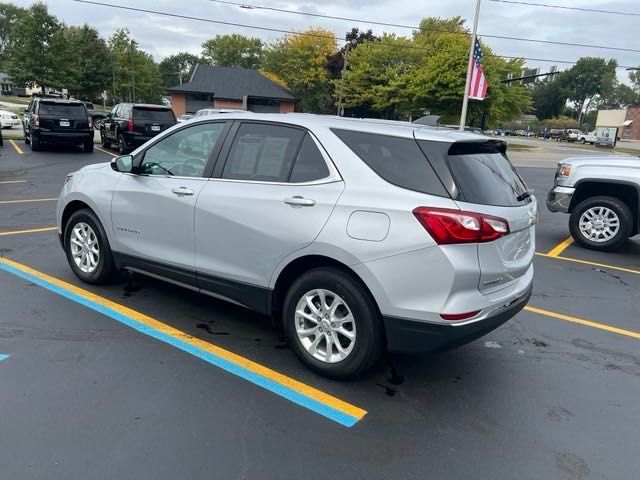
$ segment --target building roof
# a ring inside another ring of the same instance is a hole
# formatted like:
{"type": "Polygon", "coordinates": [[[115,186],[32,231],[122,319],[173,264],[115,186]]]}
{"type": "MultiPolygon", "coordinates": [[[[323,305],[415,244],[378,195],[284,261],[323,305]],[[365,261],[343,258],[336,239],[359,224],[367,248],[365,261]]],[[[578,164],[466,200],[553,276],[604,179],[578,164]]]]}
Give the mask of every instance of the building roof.
{"type": "Polygon", "coordinates": [[[296,101],[296,98],[292,92],[260,74],[257,70],[234,67],[226,67],[198,64],[195,69],[188,83],[168,88],[168,92],[193,93],[204,93],[213,95],[215,98],[235,100],[242,100],[244,96],[256,98],[261,98],[296,101]]]}

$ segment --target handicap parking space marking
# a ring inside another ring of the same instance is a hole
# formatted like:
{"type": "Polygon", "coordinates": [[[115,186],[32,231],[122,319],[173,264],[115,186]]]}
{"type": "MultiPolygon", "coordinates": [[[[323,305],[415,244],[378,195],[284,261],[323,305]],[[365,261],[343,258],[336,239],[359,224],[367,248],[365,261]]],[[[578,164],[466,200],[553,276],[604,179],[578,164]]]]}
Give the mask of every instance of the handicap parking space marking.
{"type": "Polygon", "coordinates": [[[7,141],[12,145],[14,149],[18,154],[22,154],[24,153],[23,151],[14,140],[10,139],[7,141]]]}
{"type": "Polygon", "coordinates": [[[548,317],[598,329],[629,337],[640,340],[640,332],[636,332],[589,320],[543,309],[527,305],[523,309],[529,312],[548,317]]]}
{"type": "Polygon", "coordinates": [[[50,227],[36,228],[19,230],[9,231],[0,231],[0,236],[7,236],[23,234],[38,233],[45,232],[49,232],[57,230],[57,227],[50,227]]]}
{"type": "Polygon", "coordinates": [[[242,356],[190,335],[142,313],[24,265],[5,258],[0,258],[0,269],[34,283],[46,289],[109,317],[141,333],[177,348],[269,391],[296,404],[347,427],[352,427],[368,413],[362,409],[242,356]]]}
{"type": "Polygon", "coordinates": [[[2,361],[7,359],[11,356],[7,354],[0,354],[0,361],[2,361]]]}
{"type": "Polygon", "coordinates": [[[20,199],[4,200],[0,200],[0,205],[13,204],[29,203],[48,202],[53,202],[58,200],[58,198],[35,198],[33,199],[20,199]]]}

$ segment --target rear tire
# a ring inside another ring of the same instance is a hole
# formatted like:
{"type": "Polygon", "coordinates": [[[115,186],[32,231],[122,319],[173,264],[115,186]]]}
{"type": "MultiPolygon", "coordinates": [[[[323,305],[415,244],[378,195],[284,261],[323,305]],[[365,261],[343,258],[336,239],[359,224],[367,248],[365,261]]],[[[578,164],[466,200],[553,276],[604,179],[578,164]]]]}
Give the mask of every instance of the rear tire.
{"type": "Polygon", "coordinates": [[[94,151],[94,144],[92,139],[88,140],[86,140],[83,144],[83,150],[88,153],[90,153],[94,151]]]}
{"type": "Polygon", "coordinates": [[[123,135],[121,133],[118,137],[118,152],[120,155],[124,155],[128,153],[129,149],[129,148],[125,139],[123,135]]]}
{"type": "Polygon", "coordinates": [[[41,143],[38,137],[32,134],[31,133],[30,143],[32,152],[33,151],[37,151],[41,150],[41,143]]]}
{"type": "Polygon", "coordinates": [[[24,142],[26,145],[30,145],[31,141],[30,143],[30,139],[27,135],[25,131],[24,134],[24,142]]]}
{"type": "Polygon", "coordinates": [[[64,228],[64,249],[69,265],[76,276],[82,281],[93,284],[106,284],[114,278],[116,271],[113,257],[107,237],[101,224],[94,212],[88,209],[81,209],[71,215],[64,228]],[[83,263],[82,258],[84,254],[87,258],[87,262],[83,263]],[[80,260],[80,264],[76,263],[76,259],[80,260]]]}
{"type": "Polygon", "coordinates": [[[571,234],[575,241],[585,248],[602,251],[612,251],[621,247],[632,234],[634,224],[632,212],[627,204],[615,197],[603,196],[596,196],[585,200],[578,204],[572,211],[569,223],[571,234]]]}
{"type": "Polygon", "coordinates": [[[382,319],[374,302],[369,293],[357,280],[347,273],[339,269],[322,267],[308,271],[294,281],[286,295],[283,311],[283,322],[290,346],[302,362],[311,369],[324,376],[337,379],[347,379],[357,377],[373,366],[379,359],[385,349],[382,319]],[[325,298],[323,306],[321,298],[325,298]]]}
{"type": "Polygon", "coordinates": [[[582,145],[586,144],[586,139],[584,138],[583,137],[580,141],[580,142],[582,145]]]}

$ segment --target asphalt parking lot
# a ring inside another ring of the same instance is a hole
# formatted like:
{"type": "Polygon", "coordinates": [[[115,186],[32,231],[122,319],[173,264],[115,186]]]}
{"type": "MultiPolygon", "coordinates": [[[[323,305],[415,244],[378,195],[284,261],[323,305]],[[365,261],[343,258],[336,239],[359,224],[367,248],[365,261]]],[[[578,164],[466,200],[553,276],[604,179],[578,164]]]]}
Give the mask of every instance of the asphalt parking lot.
{"type": "Polygon", "coordinates": [[[536,479],[637,478],[640,470],[640,241],[631,242],[620,252],[603,254],[587,251],[568,243],[568,216],[548,213],[543,202],[553,179],[554,167],[518,167],[540,204],[534,293],[528,308],[498,330],[456,351],[421,357],[393,356],[357,382],[335,382],[316,376],[302,366],[267,319],[243,309],[136,274],[106,288],[81,284],[70,271],[54,230],[55,202],[66,173],[87,164],[108,161],[112,156],[98,149],[92,154],[59,150],[32,153],[22,142],[6,142],[0,153],[0,337],[0,460],[2,479],[132,478],[348,479],[501,478],[536,479]]]}

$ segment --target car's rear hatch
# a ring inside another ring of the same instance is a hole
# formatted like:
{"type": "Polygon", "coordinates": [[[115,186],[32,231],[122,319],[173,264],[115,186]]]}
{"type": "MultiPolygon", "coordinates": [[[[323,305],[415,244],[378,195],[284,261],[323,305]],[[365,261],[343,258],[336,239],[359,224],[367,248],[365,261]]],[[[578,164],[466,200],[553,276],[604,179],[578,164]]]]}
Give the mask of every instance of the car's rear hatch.
{"type": "Polygon", "coordinates": [[[478,255],[481,273],[478,289],[484,293],[491,293],[505,288],[526,274],[531,265],[535,251],[535,224],[537,220],[537,203],[508,159],[501,144],[494,142],[456,142],[449,148],[447,159],[448,166],[459,192],[455,200],[460,209],[503,218],[509,223],[509,234],[494,241],[478,244],[478,255]]]}
{"type": "Polygon", "coordinates": [[[172,126],[177,122],[172,110],[166,107],[158,106],[133,106],[133,131],[145,136],[154,136],[172,126]]]}
{"type": "Polygon", "coordinates": [[[72,132],[80,130],[89,130],[88,112],[82,103],[66,103],[42,100],[41,99],[38,111],[39,125],[41,129],[56,132],[72,132]]]}

